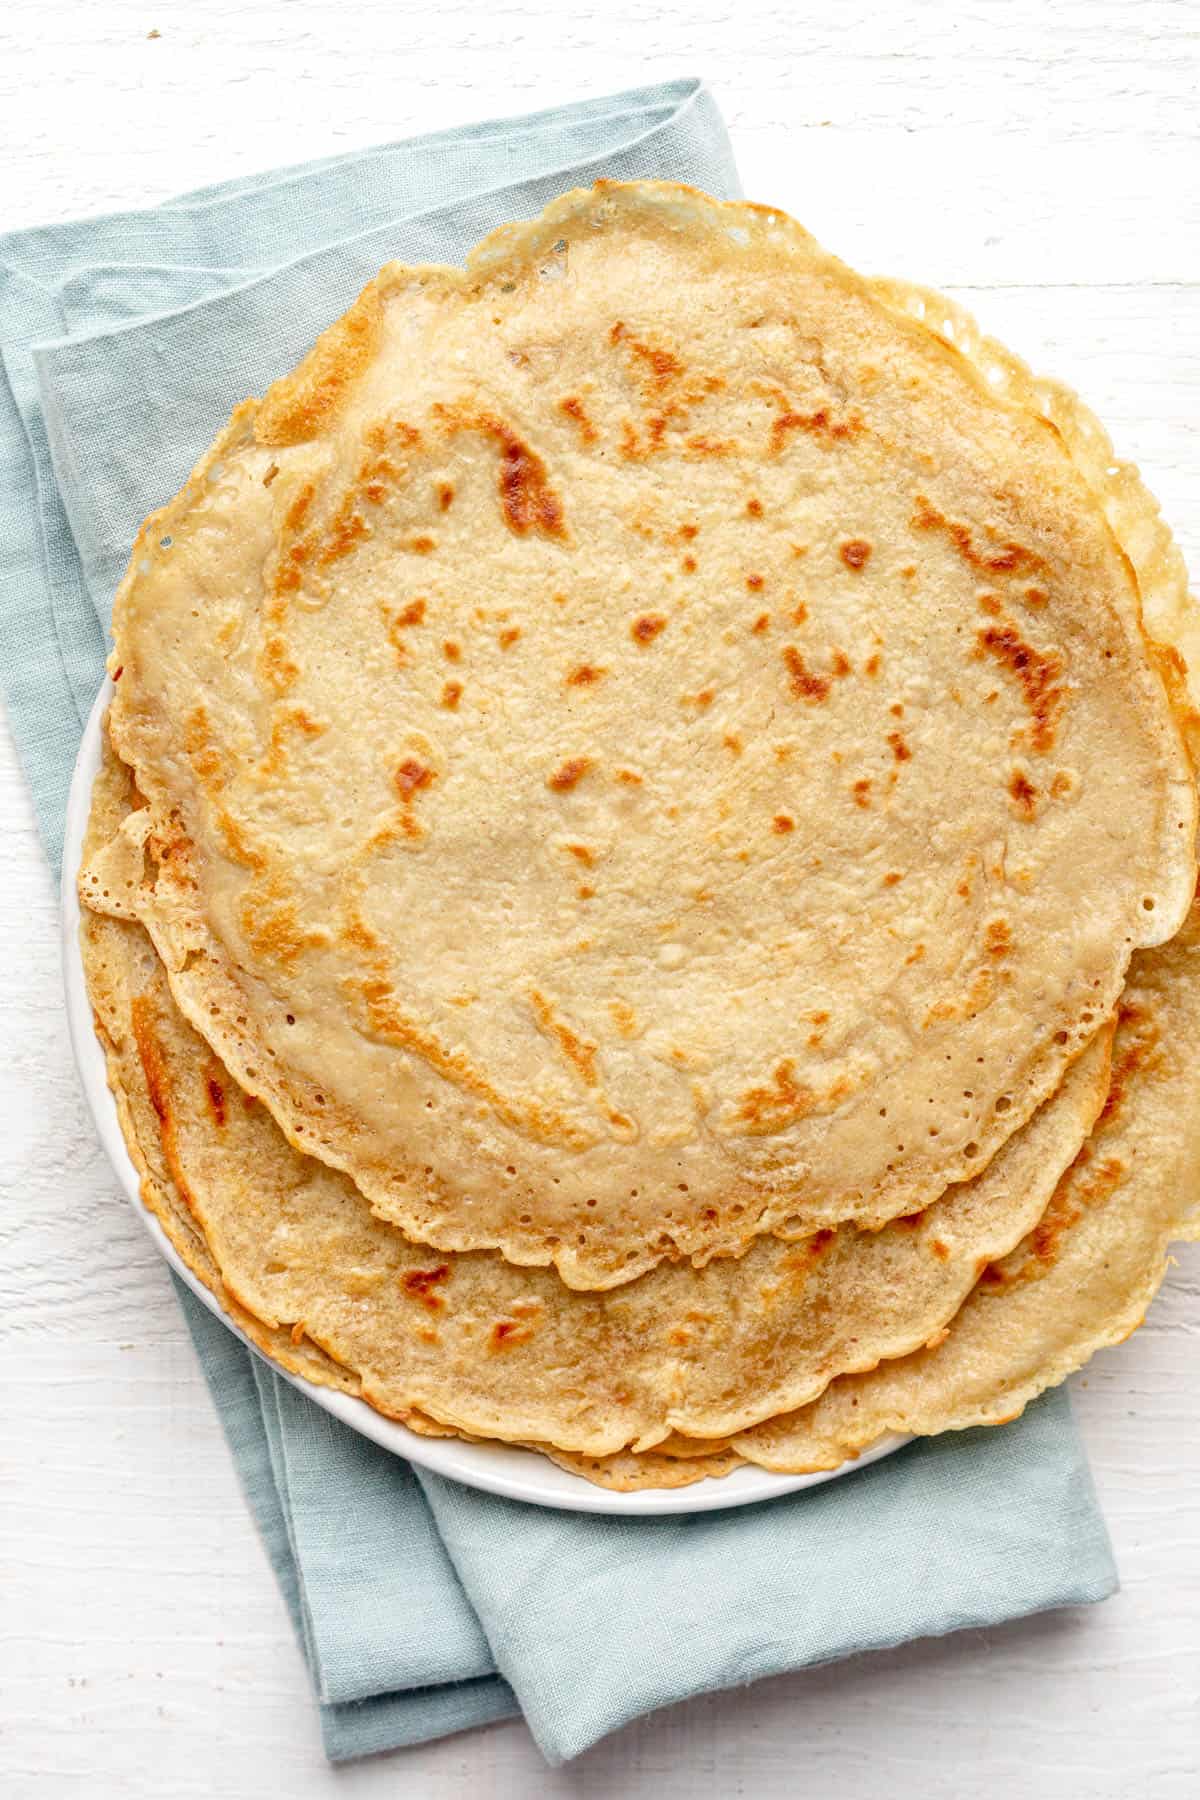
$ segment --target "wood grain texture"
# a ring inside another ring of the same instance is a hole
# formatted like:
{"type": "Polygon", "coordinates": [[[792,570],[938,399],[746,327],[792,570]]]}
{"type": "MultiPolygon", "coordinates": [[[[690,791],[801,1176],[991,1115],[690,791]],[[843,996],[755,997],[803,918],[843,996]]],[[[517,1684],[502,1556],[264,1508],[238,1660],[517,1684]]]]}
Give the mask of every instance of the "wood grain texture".
{"type": "MultiPolygon", "coordinates": [[[[0,1792],[17,1797],[372,1796],[402,1791],[433,1800],[502,1796],[838,1796],[840,1800],[956,1800],[967,1790],[1019,1800],[1193,1800],[1200,1787],[1200,1246],[1184,1253],[1145,1329],[1078,1379],[1076,1393],[1125,1586],[1106,1606],[877,1655],[672,1710],[628,1729],[561,1773],[548,1774],[519,1724],[505,1725],[332,1774],[324,1765],[303,1669],[160,1265],[95,1146],[72,1067],[59,998],[56,903],[7,731],[0,745],[0,1339],[4,1377],[0,1468],[0,1792]]],[[[138,0],[9,0],[0,17],[0,158],[6,227],[138,203],[278,162],[693,71],[715,84],[750,195],[783,204],[856,265],[946,286],[1033,363],[1074,382],[1146,474],[1200,568],[1200,43],[1192,0],[965,0],[961,6],[764,0],[549,5],[549,0],[359,0],[359,4],[138,0]]]]}

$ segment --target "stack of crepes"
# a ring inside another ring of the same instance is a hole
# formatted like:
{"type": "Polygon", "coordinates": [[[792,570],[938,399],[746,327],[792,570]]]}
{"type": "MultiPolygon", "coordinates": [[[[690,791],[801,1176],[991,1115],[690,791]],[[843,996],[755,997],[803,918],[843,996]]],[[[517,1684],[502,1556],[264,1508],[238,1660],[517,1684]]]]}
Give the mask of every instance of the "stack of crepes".
{"type": "Polygon", "coordinates": [[[282,1367],[354,1394],[418,1431],[522,1443],[611,1487],[675,1486],[752,1462],[780,1472],[834,1468],[882,1436],[999,1423],[1138,1324],[1163,1274],[1170,1240],[1200,1232],[1200,950],[1188,666],[1197,634],[1180,559],[1144,487],[1071,394],[1030,374],[940,296],[855,276],[784,215],[657,183],[581,190],[483,242],[463,269],[389,265],[292,374],[237,410],[180,495],[144,525],[116,602],[108,738],[82,869],[85,958],[98,1027],[146,1202],[231,1317],[282,1367]]]}

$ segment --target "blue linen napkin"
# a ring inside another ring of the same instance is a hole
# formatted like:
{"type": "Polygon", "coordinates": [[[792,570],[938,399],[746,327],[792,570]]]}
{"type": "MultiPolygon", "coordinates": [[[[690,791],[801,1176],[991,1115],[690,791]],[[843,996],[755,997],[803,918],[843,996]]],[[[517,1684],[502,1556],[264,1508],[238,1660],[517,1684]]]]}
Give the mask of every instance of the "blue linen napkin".
{"type": "MultiPolygon", "coordinates": [[[[180,1288],[181,1304],[314,1682],[327,1752],[334,1761],[437,1736],[521,1710],[549,1761],[561,1761],[640,1713],[688,1695],[919,1636],[1105,1597],[1117,1582],[1107,1539],[1064,1393],[1049,1396],[1006,1430],[925,1442],[827,1487],[754,1509],[667,1520],[617,1520],[542,1511],[478,1494],[391,1458],[297,1394],[180,1288]]],[[[697,81],[686,81],[440,134],[201,190],[155,208],[0,237],[0,615],[7,637],[0,677],[51,860],[60,858],[66,791],[80,732],[101,677],[111,596],[140,518],[176,490],[235,402],[286,370],[386,259],[453,261],[493,226],[536,213],[557,193],[601,176],[678,178],[724,196],[738,193],[736,170],[715,102],[697,81]]]]}

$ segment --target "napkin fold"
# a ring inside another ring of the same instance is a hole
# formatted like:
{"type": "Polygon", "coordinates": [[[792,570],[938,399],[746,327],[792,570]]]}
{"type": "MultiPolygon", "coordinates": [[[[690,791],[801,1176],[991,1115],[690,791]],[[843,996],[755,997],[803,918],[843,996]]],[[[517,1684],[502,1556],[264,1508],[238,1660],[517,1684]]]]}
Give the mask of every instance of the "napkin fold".
{"type": "Polygon", "coordinates": [[[497,1675],[489,1645],[433,1523],[433,1517],[409,1466],[342,1425],[302,1396],[228,1331],[180,1281],[172,1277],[249,1505],[282,1593],[318,1699],[325,1754],[336,1762],[435,1738],[516,1714],[520,1709],[510,1686],[497,1675]]]}
{"type": "MultiPolygon", "coordinates": [[[[177,1283],[182,1308],[314,1683],[328,1756],[340,1760],[442,1735],[522,1710],[548,1761],[561,1762],[640,1713],[684,1697],[914,1637],[1101,1599],[1117,1585],[1112,1556],[1064,1391],[1049,1395],[1008,1428],[925,1441],[835,1483],[755,1508],[664,1519],[616,1519],[548,1511],[492,1498],[404,1464],[330,1418],[255,1357],[177,1283]]],[[[102,672],[111,597],[140,519],[175,491],[236,402],[286,371],[386,260],[457,262],[481,235],[599,177],[679,179],[726,197],[739,187],[720,112],[702,84],[686,80],[339,156],[197,191],[155,207],[0,237],[0,620],[6,631],[0,678],[50,860],[59,862],[71,766],[102,672]]]]}

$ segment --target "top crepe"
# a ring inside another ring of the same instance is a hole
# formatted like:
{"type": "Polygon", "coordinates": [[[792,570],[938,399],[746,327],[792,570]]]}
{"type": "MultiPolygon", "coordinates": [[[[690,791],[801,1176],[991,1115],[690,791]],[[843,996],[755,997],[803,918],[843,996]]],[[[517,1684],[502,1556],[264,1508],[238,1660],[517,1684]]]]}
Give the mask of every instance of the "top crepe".
{"type": "Polygon", "coordinates": [[[140,906],[184,1013],[299,1147],[351,1175],[381,1214],[442,1249],[499,1248],[514,1262],[555,1264],[571,1286],[608,1287],[670,1257],[742,1251],[757,1233],[909,1213],[980,1169],[1049,1094],[1116,1000],[1130,952],[1177,930],[1194,886],[1195,791],[1166,686],[1173,668],[1142,633],[1137,582],[1094,493],[1051,423],[991,385],[958,350],[833,259],[785,216],[654,183],[579,192],[483,243],[463,271],[389,266],[289,377],[238,411],[179,497],[144,527],[115,607],[113,740],[149,803],[124,829],[151,857],[140,906]]]}

